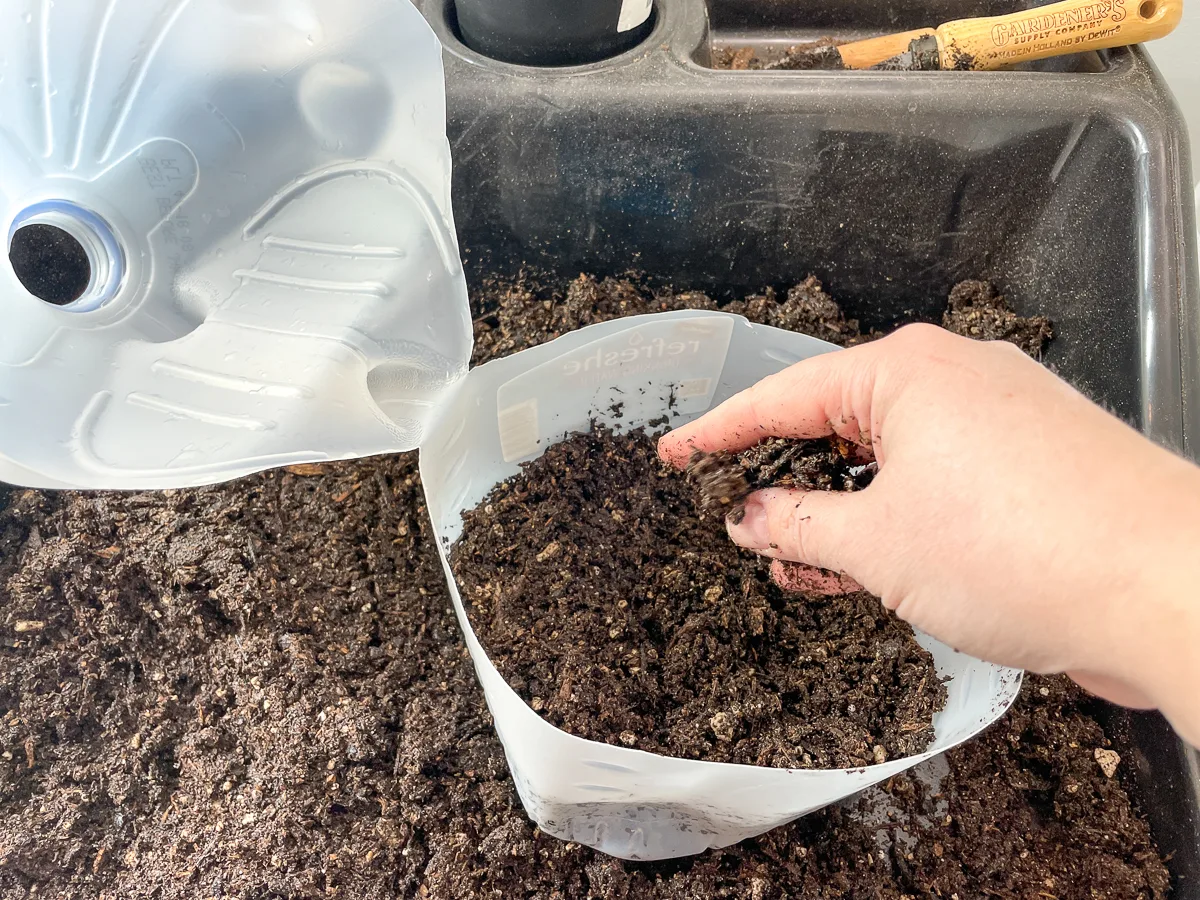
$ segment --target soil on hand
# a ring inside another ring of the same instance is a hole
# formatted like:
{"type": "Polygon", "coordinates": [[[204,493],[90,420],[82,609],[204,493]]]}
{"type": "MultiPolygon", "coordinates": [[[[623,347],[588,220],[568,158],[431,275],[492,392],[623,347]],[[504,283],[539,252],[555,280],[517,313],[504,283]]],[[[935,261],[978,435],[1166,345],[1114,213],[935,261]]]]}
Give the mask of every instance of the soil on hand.
{"type": "Polygon", "coordinates": [[[847,492],[861,490],[869,485],[877,469],[863,457],[865,450],[837,436],[810,440],[770,438],[741,453],[694,451],[687,467],[687,474],[695,484],[701,509],[710,515],[727,517],[737,525],[744,519],[745,499],[755,491],[772,487],[847,492]]]}
{"type": "MultiPolygon", "coordinates": [[[[726,536],[723,517],[701,517],[688,480],[658,459],[654,440],[641,430],[623,436],[601,427],[554,445],[463,516],[464,530],[450,557],[477,636],[506,681],[547,721],[577,736],[677,757],[793,768],[852,768],[920,753],[933,739],[932,719],[947,697],[930,654],[918,645],[911,629],[868,594],[818,599],[783,593],[771,582],[766,561],[735,546],[726,536]]],[[[765,469],[788,465],[787,451],[761,460],[765,469]]]]}
{"type": "MultiPolygon", "coordinates": [[[[859,900],[933,896],[1009,900],[1165,897],[1169,875],[1131,796],[1133,766],[1122,758],[1110,779],[1098,765],[1096,750],[1115,750],[1100,723],[1106,707],[1055,680],[1030,679],[1013,711],[977,741],[950,753],[939,798],[913,778],[895,778],[866,804],[828,809],[734,847],[671,863],[629,865],[542,835],[522,811],[449,603],[418,481],[415,453],[270,473],[219,487],[172,492],[84,495],[0,489],[0,897],[143,900],[351,898],[355,900],[509,898],[699,900],[837,896],[859,900]]],[[[475,296],[480,345],[537,340],[544,300],[564,300],[568,285],[539,290],[497,282],[475,296]],[[495,312],[508,306],[507,325],[501,329],[495,312]]],[[[586,280],[612,317],[662,301],[626,282],[586,280]]]]}
{"type": "Polygon", "coordinates": [[[740,524],[745,519],[745,502],[754,489],[734,454],[721,452],[709,454],[699,450],[693,450],[685,472],[696,488],[698,505],[701,511],[713,517],[726,518],[734,524],[740,524]]]}

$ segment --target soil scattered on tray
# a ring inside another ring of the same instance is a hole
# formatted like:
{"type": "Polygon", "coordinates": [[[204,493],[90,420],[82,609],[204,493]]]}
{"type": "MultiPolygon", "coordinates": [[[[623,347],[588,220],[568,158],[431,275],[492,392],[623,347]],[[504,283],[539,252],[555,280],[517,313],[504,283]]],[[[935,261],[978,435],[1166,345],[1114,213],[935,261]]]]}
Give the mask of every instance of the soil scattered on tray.
{"type": "Polygon", "coordinates": [[[844,70],[845,66],[837,47],[837,42],[830,38],[825,38],[815,41],[798,44],[787,48],[782,55],[769,54],[761,58],[753,47],[724,48],[713,51],[711,64],[714,69],[741,71],[746,70],[844,70]]]}
{"type": "MultiPolygon", "coordinates": [[[[0,897],[141,900],[352,898],[356,900],[511,898],[698,900],[837,896],[859,900],[932,896],[1010,900],[1165,897],[1169,875],[1132,798],[1133,768],[1102,726],[1109,708],[1058,679],[1029,679],[1014,710],[978,740],[949,754],[939,797],[915,777],[897,777],[862,804],[828,809],[735,847],[669,863],[629,865],[543,835],[524,816],[449,603],[417,476],[416,454],[273,472],[213,488],[130,494],[0,492],[0,897]],[[1111,779],[1101,769],[1095,750],[1112,750],[1122,757],[1111,779]]],[[[474,294],[478,338],[496,341],[495,311],[522,289],[499,281],[474,294]]],[[[596,281],[609,310],[640,291],[621,282],[596,281]]],[[[513,312],[501,340],[539,339],[513,312]]],[[[540,293],[546,299],[565,295],[565,284],[540,293]]]]}
{"type": "MultiPolygon", "coordinates": [[[[869,594],[816,598],[784,593],[770,581],[768,562],[728,541],[722,518],[701,517],[688,480],[658,460],[654,438],[639,430],[622,436],[601,426],[552,446],[463,516],[464,532],[450,554],[478,638],[505,679],[545,720],[577,736],[677,757],[790,768],[852,768],[920,753],[933,740],[932,717],[945,705],[946,693],[929,654],[915,640],[911,627],[889,613],[869,594]]],[[[816,470],[829,454],[800,454],[776,445],[758,456],[752,471],[763,476],[828,477],[816,470]]]]}

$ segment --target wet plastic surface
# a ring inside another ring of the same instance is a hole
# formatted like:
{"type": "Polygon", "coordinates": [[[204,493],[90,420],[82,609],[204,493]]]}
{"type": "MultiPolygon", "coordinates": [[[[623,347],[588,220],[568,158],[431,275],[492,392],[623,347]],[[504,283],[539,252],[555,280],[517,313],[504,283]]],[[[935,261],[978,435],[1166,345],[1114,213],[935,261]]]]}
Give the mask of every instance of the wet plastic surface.
{"type": "MultiPolygon", "coordinates": [[[[654,31],[641,47],[600,64],[553,70],[527,68],[490,61],[462,46],[445,20],[443,0],[423,0],[423,8],[446,47],[450,139],[455,153],[455,216],[469,271],[477,275],[529,263],[563,272],[613,273],[633,268],[719,294],[795,282],[815,272],[853,315],[875,325],[939,312],[954,281],[971,276],[995,280],[1020,311],[1045,313],[1055,320],[1059,336],[1046,355],[1059,372],[1159,441],[1197,456],[1200,449],[1200,308],[1188,157],[1178,112],[1144,52],[1134,49],[1069,60],[1050,71],[987,73],[720,72],[702,66],[714,43],[747,27],[780,46],[837,29],[861,37],[970,15],[1011,12],[1019,3],[928,0],[921,15],[914,4],[857,2],[836,5],[798,0],[714,0],[710,21],[703,0],[659,0],[654,31]]],[[[1137,764],[1154,830],[1177,878],[1180,900],[1200,898],[1199,762],[1155,715],[1136,720],[1137,764]]]]}

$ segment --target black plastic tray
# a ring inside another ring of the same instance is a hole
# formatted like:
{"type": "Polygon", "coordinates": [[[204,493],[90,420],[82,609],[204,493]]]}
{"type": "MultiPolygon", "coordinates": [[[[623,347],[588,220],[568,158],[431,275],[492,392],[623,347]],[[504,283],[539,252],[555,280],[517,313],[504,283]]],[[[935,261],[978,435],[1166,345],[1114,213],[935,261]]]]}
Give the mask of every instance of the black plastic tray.
{"type": "MultiPolygon", "coordinates": [[[[569,68],[529,68],[491,61],[461,45],[447,0],[418,0],[446,47],[450,138],[455,157],[455,209],[461,244],[471,272],[514,271],[523,263],[567,274],[637,269],[722,296],[818,275],[851,314],[877,326],[937,315],[956,280],[975,276],[995,281],[1020,310],[1051,315],[1060,335],[1046,356],[1059,372],[1157,440],[1195,456],[1200,450],[1200,309],[1188,156],[1181,116],[1146,54],[1136,48],[1050,61],[1035,71],[984,73],[727,72],[707,68],[714,46],[779,47],[824,34],[859,36],[1035,5],[979,0],[927,0],[924,5],[887,0],[710,0],[658,0],[654,30],[639,48],[601,63],[569,68]]],[[[1179,900],[1200,900],[1200,756],[1180,744],[1160,717],[1135,716],[1133,755],[1156,837],[1171,859],[1179,900]]]]}

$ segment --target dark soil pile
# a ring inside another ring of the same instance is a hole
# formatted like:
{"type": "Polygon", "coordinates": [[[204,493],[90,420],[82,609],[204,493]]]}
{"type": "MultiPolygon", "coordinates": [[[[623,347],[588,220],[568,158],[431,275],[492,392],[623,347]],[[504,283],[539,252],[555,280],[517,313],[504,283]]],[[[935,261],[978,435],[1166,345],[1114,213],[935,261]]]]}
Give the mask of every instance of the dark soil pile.
{"type": "Polygon", "coordinates": [[[950,295],[948,308],[943,318],[943,327],[957,334],[980,340],[998,340],[1012,343],[1037,359],[1053,335],[1053,328],[1049,319],[1043,316],[1021,317],[1011,310],[1005,298],[999,294],[990,283],[979,281],[966,281],[955,286],[950,295]]]}
{"type": "MultiPolygon", "coordinates": [[[[476,316],[474,362],[479,363],[518,352],[588,325],[621,317],[687,309],[709,310],[718,308],[717,302],[703,292],[648,291],[629,280],[609,278],[599,281],[583,274],[568,284],[565,291],[546,290],[528,279],[496,281],[477,302],[482,309],[476,316]]],[[[740,315],[758,323],[805,333],[844,347],[867,340],[854,319],[847,319],[815,276],[788,290],[782,298],[773,288],[720,307],[725,311],[740,315]]]]}
{"type": "Polygon", "coordinates": [[[806,281],[789,289],[782,300],[773,288],[723,307],[725,311],[741,315],[754,322],[810,335],[840,346],[851,346],[882,336],[874,332],[863,332],[857,320],[846,318],[837,302],[825,292],[820,281],[811,275],[806,281]]]}
{"type": "MultiPolygon", "coordinates": [[[[549,722],[577,736],[678,757],[794,768],[852,768],[922,752],[933,739],[932,718],[947,699],[930,654],[917,644],[911,629],[868,594],[816,599],[784,594],[770,580],[767,562],[729,542],[722,519],[699,516],[693,490],[684,477],[659,461],[654,440],[641,430],[622,437],[602,427],[555,444],[464,516],[464,531],[450,557],[479,639],[508,683],[549,722]]],[[[787,452],[761,455],[762,469],[775,472],[797,458],[787,452]]]]}
{"type": "MultiPolygon", "coordinates": [[[[412,453],[396,457],[270,473],[216,488],[126,495],[0,492],[0,896],[125,900],[350,898],[354,900],[510,898],[746,898],[838,896],[860,900],[926,896],[955,884],[960,898],[1160,898],[1167,890],[1167,872],[1131,797],[1132,767],[1124,762],[1107,778],[1094,754],[1109,745],[1097,718],[1105,708],[1056,680],[1031,680],[1013,712],[974,744],[951,753],[940,800],[907,778],[895,778],[883,793],[896,818],[835,807],[733,848],[667,864],[624,864],[537,833],[520,808],[445,591],[412,453]]],[[[507,296],[524,292],[498,284],[476,298],[481,340],[507,296]]],[[[637,289],[603,282],[609,308],[637,289]]]]}

